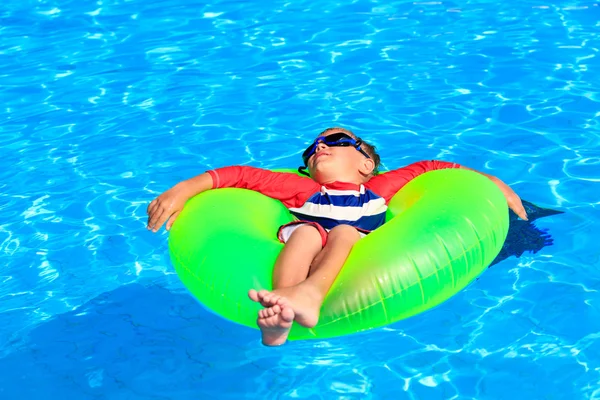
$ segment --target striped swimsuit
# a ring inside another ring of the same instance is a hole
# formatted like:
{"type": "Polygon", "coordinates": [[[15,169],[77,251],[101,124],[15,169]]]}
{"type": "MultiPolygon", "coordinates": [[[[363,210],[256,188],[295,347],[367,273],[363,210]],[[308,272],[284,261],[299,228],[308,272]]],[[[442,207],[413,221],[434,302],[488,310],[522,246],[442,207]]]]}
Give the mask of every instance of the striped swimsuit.
{"type": "Polygon", "coordinates": [[[213,189],[218,188],[233,187],[254,190],[281,201],[296,219],[296,220],[279,228],[278,237],[282,242],[286,242],[297,227],[306,224],[314,225],[321,234],[323,247],[325,245],[328,231],[341,224],[351,225],[364,235],[384,224],[387,205],[396,192],[411,180],[423,173],[434,170],[449,168],[460,168],[458,164],[435,160],[417,162],[404,167],[375,176],[363,185],[339,182],[322,185],[309,178],[290,173],[280,173],[251,167],[241,166],[226,167],[208,171],[213,180],[213,189]]]}

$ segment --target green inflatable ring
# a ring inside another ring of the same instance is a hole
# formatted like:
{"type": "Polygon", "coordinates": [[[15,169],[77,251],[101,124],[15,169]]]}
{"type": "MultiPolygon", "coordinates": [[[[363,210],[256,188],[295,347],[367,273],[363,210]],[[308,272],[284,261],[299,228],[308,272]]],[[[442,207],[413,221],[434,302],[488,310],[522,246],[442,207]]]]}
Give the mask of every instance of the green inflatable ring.
{"type": "MultiPolygon", "coordinates": [[[[326,298],[322,308],[318,325],[310,330],[294,323],[289,339],[324,338],[338,336],[386,325],[422,312],[443,302],[461,290],[486,269],[499,252],[507,235],[508,219],[506,200],[494,183],[480,174],[462,169],[447,169],[428,172],[411,181],[395,195],[389,204],[385,225],[357,242],[326,298]]],[[[278,201],[246,189],[219,189],[205,192],[191,199],[184,208],[170,231],[169,244],[171,259],[180,278],[195,297],[209,309],[229,320],[255,328],[259,305],[246,297],[249,289],[271,289],[271,276],[274,263],[283,245],[275,238],[278,227],[293,220],[287,209],[278,201]]]]}

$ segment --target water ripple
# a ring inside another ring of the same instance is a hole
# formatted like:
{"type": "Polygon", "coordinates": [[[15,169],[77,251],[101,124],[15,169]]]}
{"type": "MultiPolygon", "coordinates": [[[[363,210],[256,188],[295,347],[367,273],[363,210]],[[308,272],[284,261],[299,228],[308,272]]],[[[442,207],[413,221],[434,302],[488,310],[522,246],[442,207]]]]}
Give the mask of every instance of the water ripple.
{"type": "Polygon", "coordinates": [[[1,398],[43,398],[51,388],[65,398],[124,397],[133,398],[262,398],[276,392],[279,397],[326,398],[599,398],[598,383],[600,256],[595,249],[600,168],[598,18],[600,8],[595,2],[547,4],[539,0],[511,3],[431,1],[265,2],[100,1],[42,0],[29,4],[12,0],[0,10],[0,224],[0,326],[1,398]],[[176,182],[212,168],[230,164],[248,164],[268,168],[296,167],[302,150],[313,135],[334,124],[349,127],[378,146],[387,169],[423,159],[442,158],[495,174],[513,186],[523,198],[567,212],[539,222],[553,233],[554,246],[500,262],[457,296],[432,311],[382,329],[333,340],[292,343],[279,349],[261,348],[255,331],[237,327],[206,312],[185,291],[170,265],[165,233],[153,235],[144,230],[145,207],[152,198],[176,182]]]}

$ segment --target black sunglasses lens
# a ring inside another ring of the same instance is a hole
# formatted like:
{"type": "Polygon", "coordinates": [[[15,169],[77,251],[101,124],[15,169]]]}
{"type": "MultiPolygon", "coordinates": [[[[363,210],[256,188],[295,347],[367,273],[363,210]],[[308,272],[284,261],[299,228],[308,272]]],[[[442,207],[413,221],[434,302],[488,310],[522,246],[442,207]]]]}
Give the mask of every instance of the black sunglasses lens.
{"type": "Polygon", "coordinates": [[[344,133],[340,132],[325,137],[324,142],[324,143],[328,145],[330,144],[334,144],[340,141],[345,139],[350,141],[354,140],[351,137],[344,133]]]}
{"type": "MultiPolygon", "coordinates": [[[[355,145],[356,141],[348,135],[342,132],[338,132],[327,136],[323,138],[320,142],[322,142],[328,146],[333,147],[337,146],[339,147],[343,147],[355,145]]],[[[317,146],[317,141],[308,147],[302,154],[302,158],[305,165],[307,164],[309,158],[313,155],[315,151],[317,146]]]]}

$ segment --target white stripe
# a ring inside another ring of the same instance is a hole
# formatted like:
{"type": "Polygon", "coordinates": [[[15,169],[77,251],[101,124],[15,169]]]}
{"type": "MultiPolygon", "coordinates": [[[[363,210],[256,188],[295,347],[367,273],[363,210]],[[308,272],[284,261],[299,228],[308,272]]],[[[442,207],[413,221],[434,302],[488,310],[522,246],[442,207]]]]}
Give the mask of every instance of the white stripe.
{"type": "Polygon", "coordinates": [[[387,207],[383,198],[378,198],[370,201],[359,207],[337,206],[326,204],[316,204],[307,202],[301,208],[290,208],[290,211],[299,213],[315,217],[322,217],[337,220],[357,221],[359,219],[364,216],[371,216],[380,214],[386,211],[387,207]]]}
{"type": "Polygon", "coordinates": [[[359,191],[351,190],[339,190],[325,189],[325,193],[326,193],[333,196],[348,196],[352,195],[356,197],[359,197],[361,193],[359,191]]]}

